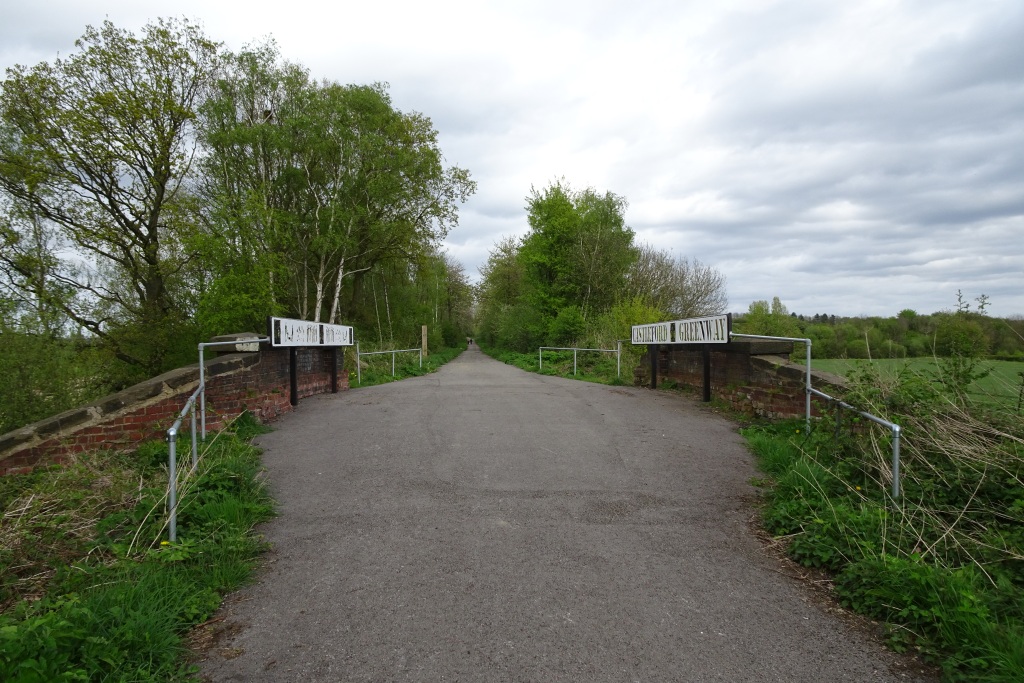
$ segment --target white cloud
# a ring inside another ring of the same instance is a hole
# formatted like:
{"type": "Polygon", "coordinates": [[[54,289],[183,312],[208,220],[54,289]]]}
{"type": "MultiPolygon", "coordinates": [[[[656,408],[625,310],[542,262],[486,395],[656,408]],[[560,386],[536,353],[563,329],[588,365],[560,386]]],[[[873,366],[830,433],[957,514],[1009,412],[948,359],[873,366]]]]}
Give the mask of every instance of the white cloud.
{"type": "Polygon", "coordinates": [[[389,81],[396,106],[431,116],[447,160],[470,170],[480,185],[446,244],[473,275],[498,237],[526,231],[525,195],[562,176],[572,185],[612,191],[629,199],[627,219],[639,238],[717,267],[727,276],[732,310],[745,310],[750,301],[779,295],[793,312],[891,315],[906,307],[926,312],[952,307],[957,288],[970,297],[988,293],[994,315],[1024,314],[1024,71],[1024,5],[1014,0],[918,0],[827,3],[802,0],[702,3],[655,2],[497,2],[285,3],[156,2],[55,2],[0,9],[0,64],[33,63],[67,53],[86,24],[109,19],[131,30],[160,15],[200,18],[210,36],[233,49],[272,33],[286,57],[309,67],[314,76],[344,82],[389,81]]]}

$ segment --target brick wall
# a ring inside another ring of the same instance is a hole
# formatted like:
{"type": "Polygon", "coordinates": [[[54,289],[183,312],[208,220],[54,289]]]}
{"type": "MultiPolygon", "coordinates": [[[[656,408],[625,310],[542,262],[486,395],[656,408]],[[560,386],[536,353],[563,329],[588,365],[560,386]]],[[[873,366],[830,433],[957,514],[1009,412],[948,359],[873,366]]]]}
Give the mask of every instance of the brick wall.
{"type": "MultiPolygon", "coordinates": [[[[94,402],[0,436],[0,475],[26,471],[43,462],[60,462],[70,453],[101,449],[128,450],[149,439],[162,439],[199,384],[199,368],[198,364],[169,372],[94,402]]],[[[290,350],[260,345],[257,352],[231,353],[207,360],[205,364],[206,382],[207,429],[217,429],[247,409],[263,421],[269,421],[290,409],[290,350]]],[[[297,350],[298,392],[300,398],[331,391],[333,351],[321,348],[302,348],[297,350]]],[[[338,390],[348,389],[348,373],[339,368],[338,390]]],[[[187,418],[181,429],[186,433],[189,428],[187,418]]],[[[343,353],[339,349],[338,360],[342,364],[343,353]]]]}
{"type": "MultiPolygon", "coordinates": [[[[790,342],[754,341],[733,341],[727,344],[714,346],[711,352],[711,397],[725,402],[735,411],[749,415],[774,419],[803,417],[805,413],[805,389],[806,377],[804,365],[788,361],[794,345],[790,342]]],[[[699,345],[660,345],[658,349],[658,384],[670,381],[701,391],[703,387],[703,354],[699,345]]],[[[841,395],[844,385],[842,378],[812,369],[812,387],[836,397],[841,395]]],[[[637,385],[650,386],[650,358],[646,352],[634,375],[637,385]]],[[[812,414],[817,414],[824,404],[815,397],[812,401],[812,414]]]]}

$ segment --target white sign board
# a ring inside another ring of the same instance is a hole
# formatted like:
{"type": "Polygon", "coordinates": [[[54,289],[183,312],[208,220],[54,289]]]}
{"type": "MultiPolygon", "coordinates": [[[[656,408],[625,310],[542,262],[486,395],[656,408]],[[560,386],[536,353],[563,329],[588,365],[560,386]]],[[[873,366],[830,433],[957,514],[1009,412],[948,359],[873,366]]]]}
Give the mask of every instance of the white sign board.
{"type": "Polygon", "coordinates": [[[678,344],[687,343],[729,343],[729,319],[728,314],[714,316],[681,320],[674,322],[675,337],[674,342],[678,344]]]}
{"type": "Polygon", "coordinates": [[[730,319],[728,314],[714,316],[632,326],[632,344],[678,344],[701,343],[729,343],[730,319]]]}
{"type": "Polygon", "coordinates": [[[269,334],[272,346],[279,347],[338,346],[350,346],[354,344],[354,332],[351,326],[340,325],[272,317],[269,320],[269,334]]]}
{"type": "Polygon", "coordinates": [[[671,336],[670,323],[666,322],[632,326],[632,344],[659,344],[671,342],[671,336]]]}

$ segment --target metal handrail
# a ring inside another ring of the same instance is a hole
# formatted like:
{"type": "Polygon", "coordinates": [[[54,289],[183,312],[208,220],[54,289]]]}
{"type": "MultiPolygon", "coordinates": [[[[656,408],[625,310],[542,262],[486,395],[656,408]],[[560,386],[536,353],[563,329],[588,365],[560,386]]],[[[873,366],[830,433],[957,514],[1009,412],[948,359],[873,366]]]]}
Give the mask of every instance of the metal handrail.
{"type": "Polygon", "coordinates": [[[205,384],[201,379],[200,384],[187,401],[175,422],[167,431],[167,437],[169,445],[169,486],[168,490],[169,518],[169,538],[172,543],[176,541],[177,485],[177,461],[176,448],[178,431],[186,414],[191,413],[191,438],[192,474],[196,471],[198,464],[198,455],[197,430],[195,409],[197,398],[204,392],[205,384]]]}
{"type": "Polygon", "coordinates": [[[893,474],[892,491],[892,497],[897,500],[901,495],[900,478],[900,445],[901,427],[897,424],[861,410],[839,399],[812,388],[811,393],[836,404],[842,408],[848,409],[873,422],[891,430],[892,436],[892,470],[893,474]]]}
{"type": "Polygon", "coordinates": [[[805,391],[805,418],[806,430],[810,432],[811,410],[811,356],[812,340],[807,338],[777,337],[773,336],[738,334],[730,331],[729,336],[732,338],[737,337],[744,338],[780,341],[802,342],[806,344],[806,368],[805,391]]]}
{"type": "Polygon", "coordinates": [[[841,407],[852,410],[867,419],[891,430],[892,434],[892,470],[893,474],[892,491],[892,497],[897,500],[901,494],[900,479],[900,441],[901,429],[899,425],[864,411],[816,389],[811,386],[811,356],[812,340],[805,338],[779,337],[759,335],[738,334],[730,332],[730,337],[735,337],[781,341],[802,342],[806,344],[806,369],[805,373],[806,423],[807,431],[810,432],[811,410],[811,398],[812,394],[835,403],[841,407]]]}
{"type": "Polygon", "coordinates": [[[621,377],[621,341],[617,341],[617,349],[611,349],[590,348],[570,347],[553,347],[545,346],[539,347],[539,370],[543,369],[543,350],[572,350],[574,353],[574,370],[573,375],[576,376],[577,372],[577,351],[603,352],[616,353],[617,357],[617,377],[621,377]]]}
{"type": "Polygon", "coordinates": [[[200,397],[201,413],[201,430],[202,438],[206,438],[206,412],[205,389],[205,374],[204,351],[205,347],[218,346],[223,346],[254,343],[269,343],[270,337],[255,337],[257,338],[237,339],[239,340],[216,342],[206,342],[198,344],[199,360],[200,385],[203,389],[200,397]]]}
{"type": "Polygon", "coordinates": [[[419,366],[422,370],[423,358],[423,349],[419,348],[395,350],[389,350],[373,352],[360,352],[358,342],[356,342],[356,356],[357,378],[357,383],[361,385],[361,367],[358,359],[363,356],[367,356],[391,354],[392,368],[392,376],[396,376],[395,355],[399,353],[406,353],[419,352],[419,366]]]}
{"type": "Polygon", "coordinates": [[[197,399],[200,405],[201,438],[206,439],[205,365],[204,352],[205,347],[269,342],[269,336],[227,341],[198,343],[199,361],[199,385],[186,402],[172,426],[166,431],[169,448],[168,462],[169,466],[168,502],[169,506],[169,537],[171,542],[176,542],[177,484],[177,440],[182,421],[187,414],[191,413],[191,441],[192,473],[196,471],[198,464],[198,448],[196,410],[197,399]]]}

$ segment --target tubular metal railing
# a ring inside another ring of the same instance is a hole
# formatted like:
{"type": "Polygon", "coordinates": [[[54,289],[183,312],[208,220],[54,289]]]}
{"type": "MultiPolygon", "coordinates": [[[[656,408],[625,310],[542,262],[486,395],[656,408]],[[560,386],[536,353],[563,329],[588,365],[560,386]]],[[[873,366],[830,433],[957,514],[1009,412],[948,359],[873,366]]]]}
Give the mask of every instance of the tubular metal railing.
{"type": "Polygon", "coordinates": [[[190,397],[174,423],[167,431],[167,437],[169,445],[169,473],[168,496],[169,518],[169,538],[172,543],[176,542],[177,485],[177,456],[176,452],[178,431],[186,414],[191,414],[191,438],[192,474],[197,469],[198,461],[198,448],[196,414],[196,405],[197,399],[204,391],[205,385],[202,381],[190,397]]]}
{"type": "Polygon", "coordinates": [[[247,344],[254,344],[266,343],[270,341],[270,337],[256,337],[231,341],[211,342],[198,343],[200,382],[200,386],[203,390],[200,395],[201,417],[201,430],[202,438],[206,438],[206,412],[205,389],[205,374],[204,349],[208,347],[247,344]]]}
{"type": "Polygon", "coordinates": [[[200,406],[201,439],[206,439],[205,365],[204,352],[205,347],[267,343],[270,337],[253,337],[255,338],[216,342],[207,342],[198,344],[199,362],[199,385],[189,398],[173,424],[166,432],[169,446],[168,464],[169,468],[168,500],[169,514],[169,537],[171,542],[176,542],[176,517],[178,500],[177,481],[177,443],[181,424],[186,415],[191,415],[191,458],[192,462],[191,473],[194,473],[198,465],[198,449],[196,407],[197,401],[200,406]]]}
{"type": "Polygon", "coordinates": [[[811,358],[812,340],[805,338],[797,338],[739,334],[730,332],[730,338],[743,338],[782,341],[801,342],[806,345],[805,397],[806,425],[808,433],[811,427],[811,396],[815,395],[837,405],[841,408],[851,410],[868,420],[890,429],[892,436],[892,498],[899,499],[901,491],[900,476],[900,443],[901,429],[899,425],[869,413],[860,410],[849,404],[816,389],[811,386],[811,358]]]}
{"type": "Polygon", "coordinates": [[[419,353],[419,367],[422,368],[423,362],[423,353],[422,348],[418,348],[397,350],[390,350],[371,352],[360,352],[359,348],[359,344],[357,341],[356,349],[357,383],[361,384],[361,366],[359,361],[360,357],[369,356],[391,354],[392,377],[396,376],[395,355],[399,353],[419,353]]]}
{"type": "Polygon", "coordinates": [[[618,340],[616,349],[583,348],[575,347],[551,347],[545,346],[539,347],[538,355],[539,365],[539,369],[543,370],[543,352],[546,350],[552,350],[556,351],[560,350],[573,351],[573,375],[577,375],[577,368],[578,352],[582,351],[587,352],[594,352],[615,353],[617,364],[617,377],[621,377],[621,352],[622,342],[618,340]]]}

